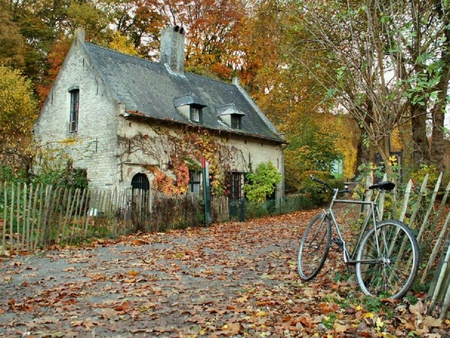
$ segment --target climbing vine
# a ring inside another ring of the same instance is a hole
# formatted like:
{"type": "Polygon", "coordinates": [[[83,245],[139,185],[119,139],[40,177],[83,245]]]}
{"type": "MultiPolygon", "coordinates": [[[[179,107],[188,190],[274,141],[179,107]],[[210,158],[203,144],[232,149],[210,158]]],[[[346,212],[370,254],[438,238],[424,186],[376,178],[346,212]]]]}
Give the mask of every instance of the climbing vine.
{"type": "Polygon", "coordinates": [[[169,195],[174,194],[182,194],[188,192],[189,176],[189,168],[183,162],[178,160],[179,159],[174,158],[172,171],[176,179],[171,178],[167,174],[163,172],[157,167],[152,167],[152,171],[154,175],[154,179],[153,183],[156,190],[164,193],[169,195]]]}
{"type": "Polygon", "coordinates": [[[158,126],[151,129],[152,133],[144,134],[140,132],[131,137],[119,136],[120,151],[119,156],[123,165],[129,162],[138,163],[154,174],[154,185],[157,190],[166,194],[182,194],[187,192],[189,187],[189,170],[200,171],[203,156],[209,164],[209,177],[212,193],[216,195],[226,194],[226,174],[231,171],[233,165],[242,165],[247,166],[243,154],[237,148],[226,143],[225,139],[221,139],[206,129],[194,129],[187,127],[177,133],[172,129],[166,127],[158,126]]]}

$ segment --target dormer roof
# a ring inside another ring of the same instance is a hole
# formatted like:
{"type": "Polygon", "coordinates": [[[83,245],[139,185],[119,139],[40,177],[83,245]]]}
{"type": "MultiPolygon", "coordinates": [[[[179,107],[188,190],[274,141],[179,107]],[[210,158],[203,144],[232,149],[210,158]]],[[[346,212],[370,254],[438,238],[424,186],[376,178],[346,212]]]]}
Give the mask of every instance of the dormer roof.
{"type": "Polygon", "coordinates": [[[177,106],[194,104],[202,107],[202,125],[206,128],[218,131],[225,131],[251,137],[269,140],[279,143],[284,143],[284,140],[267,118],[258,108],[238,82],[229,83],[187,72],[183,72],[183,77],[171,71],[161,62],[154,62],[125,54],[87,42],[76,40],[74,48],[84,48],[86,54],[92,61],[103,81],[118,102],[125,106],[126,115],[130,118],[134,116],[145,117],[185,124],[194,124],[189,119],[177,112],[177,106]],[[242,129],[236,130],[229,128],[220,121],[218,112],[227,107],[242,115],[242,129]]]}

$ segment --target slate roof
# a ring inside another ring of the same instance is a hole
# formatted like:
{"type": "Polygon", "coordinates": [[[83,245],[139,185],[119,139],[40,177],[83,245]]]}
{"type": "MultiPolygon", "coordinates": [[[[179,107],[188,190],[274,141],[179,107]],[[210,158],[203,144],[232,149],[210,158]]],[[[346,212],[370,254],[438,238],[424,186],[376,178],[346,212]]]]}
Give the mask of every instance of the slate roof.
{"type": "Polygon", "coordinates": [[[96,66],[105,83],[111,90],[119,102],[124,103],[127,113],[186,124],[197,125],[178,112],[175,105],[184,100],[196,100],[204,106],[202,125],[210,129],[219,130],[284,143],[284,141],[270,122],[242,89],[237,85],[186,72],[182,75],[173,72],[165,65],[114,51],[91,43],[84,43],[86,52],[96,66]],[[222,122],[218,116],[222,108],[228,105],[233,105],[242,116],[242,130],[232,129],[222,122]]]}

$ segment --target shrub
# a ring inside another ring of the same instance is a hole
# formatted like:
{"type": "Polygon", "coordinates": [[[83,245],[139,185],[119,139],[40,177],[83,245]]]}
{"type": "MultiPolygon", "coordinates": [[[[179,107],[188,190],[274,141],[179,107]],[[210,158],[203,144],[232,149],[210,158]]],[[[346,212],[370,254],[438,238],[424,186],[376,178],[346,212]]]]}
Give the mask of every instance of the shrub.
{"type": "Polygon", "coordinates": [[[282,175],[278,172],[276,168],[272,162],[268,162],[266,163],[262,163],[256,168],[255,172],[250,172],[247,176],[248,181],[243,188],[247,199],[252,202],[262,202],[275,191],[277,185],[282,179],[282,175]]]}

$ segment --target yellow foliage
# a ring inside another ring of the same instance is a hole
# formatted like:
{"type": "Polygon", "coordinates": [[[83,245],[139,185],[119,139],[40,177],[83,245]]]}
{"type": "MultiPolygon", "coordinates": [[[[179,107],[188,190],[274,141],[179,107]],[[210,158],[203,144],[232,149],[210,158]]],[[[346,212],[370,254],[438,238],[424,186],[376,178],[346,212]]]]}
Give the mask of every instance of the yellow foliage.
{"type": "Polygon", "coordinates": [[[109,48],[113,49],[126,54],[135,56],[138,54],[137,51],[134,46],[126,37],[127,36],[123,36],[120,32],[116,31],[113,37],[113,39],[108,45],[109,48]]]}
{"type": "Polygon", "coordinates": [[[3,147],[19,147],[24,144],[24,139],[31,139],[31,129],[38,114],[37,102],[34,96],[31,81],[22,76],[19,71],[10,69],[9,67],[0,66],[0,143],[3,147]]]}

